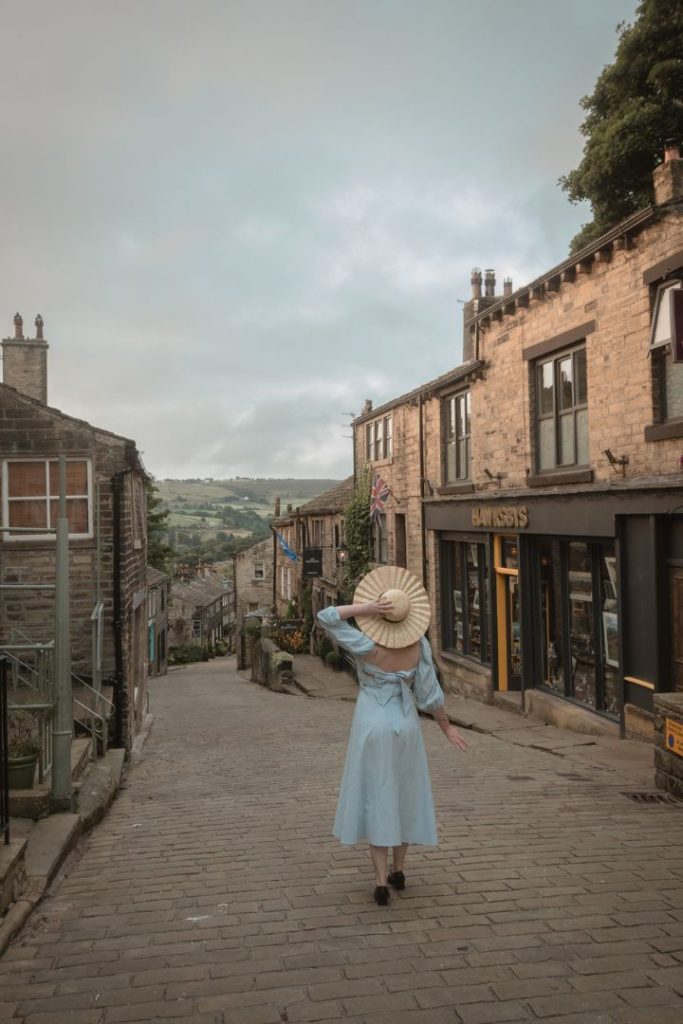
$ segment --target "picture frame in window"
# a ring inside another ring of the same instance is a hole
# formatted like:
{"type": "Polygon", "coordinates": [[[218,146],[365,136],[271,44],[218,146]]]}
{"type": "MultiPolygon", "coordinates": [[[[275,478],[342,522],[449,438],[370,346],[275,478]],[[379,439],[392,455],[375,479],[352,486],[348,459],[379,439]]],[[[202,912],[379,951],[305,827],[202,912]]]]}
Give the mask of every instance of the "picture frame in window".
{"type": "Polygon", "coordinates": [[[453,595],[454,609],[457,614],[462,614],[462,595],[460,590],[454,590],[453,595]]]}
{"type": "Polygon", "coordinates": [[[609,585],[611,590],[610,597],[616,601],[617,595],[617,579],[616,556],[610,556],[604,555],[604,560],[609,579],[609,585]]]}
{"type": "Polygon", "coordinates": [[[603,625],[603,630],[604,652],[606,664],[615,667],[619,667],[619,639],[618,616],[616,612],[603,611],[602,615],[603,625]]]}

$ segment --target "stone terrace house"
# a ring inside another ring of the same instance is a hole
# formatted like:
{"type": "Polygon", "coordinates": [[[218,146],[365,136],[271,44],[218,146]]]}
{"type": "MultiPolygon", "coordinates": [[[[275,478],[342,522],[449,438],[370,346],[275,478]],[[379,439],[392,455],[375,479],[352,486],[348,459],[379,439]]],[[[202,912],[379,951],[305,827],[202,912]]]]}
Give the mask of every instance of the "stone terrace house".
{"type": "Polygon", "coordinates": [[[466,311],[464,363],[454,371],[376,410],[366,408],[355,422],[356,459],[369,462],[392,487],[384,531],[378,533],[377,559],[404,562],[427,582],[434,612],[430,637],[446,687],[483,699],[523,700],[527,708],[549,720],[571,721],[577,728],[649,736],[654,692],[683,689],[683,162],[675,147],[655,173],[655,205],[634,215],[582,251],[514,293],[508,281],[503,297],[481,296],[481,273],[473,272],[473,298],[466,311]]]}
{"type": "Polygon", "coordinates": [[[215,645],[216,641],[223,639],[225,611],[231,600],[230,592],[218,582],[197,578],[189,582],[173,582],[170,593],[168,620],[169,626],[169,645],[171,649],[187,645],[205,648],[215,645]]]}
{"type": "MultiPolygon", "coordinates": [[[[2,340],[4,380],[0,388],[0,438],[2,527],[48,527],[54,524],[58,492],[58,458],[66,457],[67,481],[67,512],[70,524],[69,553],[72,657],[72,670],[87,679],[94,675],[93,647],[99,648],[102,677],[113,686],[115,709],[114,735],[119,744],[130,745],[146,711],[147,652],[146,577],[146,476],[135,442],[67,415],[47,405],[47,348],[41,317],[36,317],[36,338],[24,338],[22,317],[16,314],[14,337],[2,340]]],[[[55,535],[9,531],[0,534],[0,579],[3,583],[54,582],[55,573],[55,535]]],[[[54,639],[54,599],[32,591],[0,592],[0,644],[10,642],[21,633],[37,643],[54,639]]]]}
{"type": "Polygon", "coordinates": [[[148,675],[155,676],[166,674],[167,670],[167,656],[168,612],[171,583],[169,575],[164,573],[152,566],[147,566],[147,589],[148,641],[148,675]]]}
{"type": "Polygon", "coordinates": [[[284,536],[288,544],[297,553],[297,563],[293,562],[277,543],[275,550],[277,587],[276,591],[278,612],[283,615],[292,599],[302,612],[301,588],[310,580],[312,614],[333,603],[338,603],[337,569],[340,549],[345,545],[344,514],[353,494],[354,478],[350,476],[294,510],[290,506],[286,515],[274,518],[273,527],[284,536]]]}

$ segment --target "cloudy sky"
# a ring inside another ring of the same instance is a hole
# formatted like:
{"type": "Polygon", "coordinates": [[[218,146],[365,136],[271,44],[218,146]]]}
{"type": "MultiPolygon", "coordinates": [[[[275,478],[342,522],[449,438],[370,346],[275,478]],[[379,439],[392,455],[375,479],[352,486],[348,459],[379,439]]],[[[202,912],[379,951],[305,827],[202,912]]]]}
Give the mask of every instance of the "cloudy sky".
{"type": "Polygon", "coordinates": [[[16,310],[24,314],[26,334],[40,311],[49,343],[49,403],[137,441],[147,467],[157,476],[343,477],[351,471],[348,419],[370,397],[378,405],[456,366],[461,358],[462,310],[472,266],[491,267],[517,287],[566,257],[569,240],[590,212],[570,205],[555,182],[581,159],[580,97],[591,91],[600,69],[614,58],[617,23],[633,18],[633,0],[253,0],[0,0],[3,52],[0,67],[0,126],[5,151],[0,172],[0,330],[8,336],[16,310]]]}

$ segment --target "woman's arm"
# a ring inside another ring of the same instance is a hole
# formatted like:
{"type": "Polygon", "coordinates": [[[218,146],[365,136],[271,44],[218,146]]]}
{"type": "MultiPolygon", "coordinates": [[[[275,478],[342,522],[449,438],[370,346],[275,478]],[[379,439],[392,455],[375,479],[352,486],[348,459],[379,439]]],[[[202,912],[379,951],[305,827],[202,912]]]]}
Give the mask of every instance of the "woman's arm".
{"type": "Polygon", "coordinates": [[[459,750],[463,751],[467,749],[468,745],[466,741],[454,726],[450,723],[444,707],[442,707],[430,712],[449,742],[459,750]]]}
{"type": "Polygon", "coordinates": [[[357,604],[341,606],[337,606],[336,610],[339,615],[340,619],[344,620],[355,617],[358,615],[384,615],[391,611],[393,606],[391,601],[381,597],[378,601],[361,604],[357,604]]]}

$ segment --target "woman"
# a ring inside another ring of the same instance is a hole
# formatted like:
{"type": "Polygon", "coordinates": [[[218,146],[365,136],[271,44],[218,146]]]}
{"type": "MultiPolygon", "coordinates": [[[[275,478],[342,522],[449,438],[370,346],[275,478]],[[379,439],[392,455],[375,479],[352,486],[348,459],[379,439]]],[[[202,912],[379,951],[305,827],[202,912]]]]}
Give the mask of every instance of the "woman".
{"type": "Polygon", "coordinates": [[[358,585],[351,605],[327,608],[317,614],[320,622],[340,646],[354,655],[360,689],[352,725],[333,833],[343,844],[352,845],[365,838],[369,842],[376,884],[374,899],[380,906],[389,903],[389,884],[396,889],[405,889],[404,861],[409,844],[437,845],[434,807],[423,739],[416,707],[433,715],[448,740],[459,750],[466,750],[467,743],[446,717],[443,694],[435,673],[429,643],[423,635],[430,621],[428,596],[418,579],[404,569],[384,565],[365,576],[358,585]],[[388,848],[392,848],[392,871],[388,875],[388,848]],[[360,630],[346,624],[351,617],[357,620],[360,630]]]}

